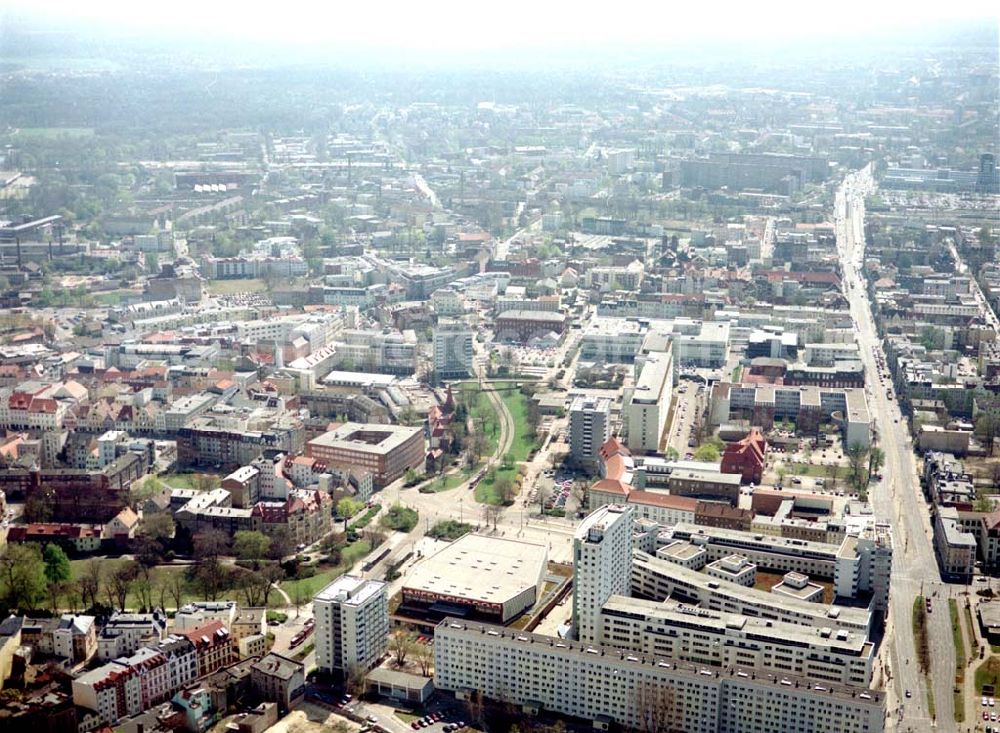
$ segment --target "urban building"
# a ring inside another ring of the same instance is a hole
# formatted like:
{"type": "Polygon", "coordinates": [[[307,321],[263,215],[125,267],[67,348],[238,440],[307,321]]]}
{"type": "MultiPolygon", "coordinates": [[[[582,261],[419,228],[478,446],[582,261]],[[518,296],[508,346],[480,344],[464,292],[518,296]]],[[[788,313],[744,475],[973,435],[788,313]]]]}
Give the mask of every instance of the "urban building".
{"type": "Polygon", "coordinates": [[[595,510],[577,527],[573,542],[574,574],[573,599],[573,625],[576,637],[582,641],[596,643],[600,634],[600,608],[611,595],[628,595],[630,587],[630,567],[632,552],[632,537],[633,513],[631,508],[620,505],[608,505],[595,510]]]}
{"type": "Polygon", "coordinates": [[[474,351],[473,347],[474,337],[472,329],[464,324],[453,322],[439,322],[433,331],[433,349],[435,374],[438,380],[460,379],[474,375],[474,351]]]}
{"type": "Polygon", "coordinates": [[[610,426],[611,399],[603,397],[577,396],[571,403],[569,414],[569,430],[570,458],[574,464],[592,473],[596,473],[598,468],[598,451],[609,438],[610,426]]]}
{"type": "Polygon", "coordinates": [[[317,667],[320,672],[346,677],[357,672],[366,672],[376,665],[387,650],[389,627],[387,587],[384,582],[364,579],[345,574],[323,589],[314,599],[313,608],[316,620],[315,637],[317,667]]]}
{"type": "Polygon", "coordinates": [[[401,610],[423,616],[436,614],[440,617],[459,608],[464,609],[470,616],[505,625],[533,606],[538,599],[547,570],[547,548],[543,545],[474,534],[467,534],[420,562],[407,576],[401,589],[402,601],[401,610]]]}
{"type": "Polygon", "coordinates": [[[345,465],[364,470],[372,474],[374,486],[380,488],[403,476],[407,469],[417,470],[423,466],[425,457],[424,436],[421,428],[397,425],[346,423],[307,442],[306,455],[323,461],[330,465],[345,465]]]}
{"type": "Polygon", "coordinates": [[[765,671],[751,667],[718,667],[657,656],[448,618],[435,629],[435,688],[454,692],[458,699],[467,699],[477,693],[518,706],[527,715],[543,711],[585,719],[603,727],[642,728],[652,705],[665,728],[710,733],[742,733],[777,730],[799,733],[881,733],[886,715],[884,694],[862,687],[837,685],[774,670],[765,671]]]}
{"type": "Polygon", "coordinates": [[[670,410],[673,381],[673,353],[668,344],[667,351],[649,354],[642,365],[637,381],[630,394],[626,396],[623,411],[623,420],[627,427],[627,444],[629,449],[636,452],[658,452],[670,410]]]}

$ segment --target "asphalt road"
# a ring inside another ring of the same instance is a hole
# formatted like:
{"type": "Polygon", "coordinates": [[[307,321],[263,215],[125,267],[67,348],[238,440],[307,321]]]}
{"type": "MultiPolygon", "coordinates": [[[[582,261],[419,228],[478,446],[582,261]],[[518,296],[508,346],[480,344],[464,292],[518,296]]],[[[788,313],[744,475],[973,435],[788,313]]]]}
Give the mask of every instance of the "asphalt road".
{"type": "Polygon", "coordinates": [[[946,598],[951,588],[942,583],[932,544],[928,506],[922,495],[909,433],[896,402],[887,398],[886,389],[891,383],[880,379],[875,354],[883,355],[861,275],[864,253],[864,196],[875,187],[867,168],[846,178],[836,197],[837,241],[847,295],[865,368],[869,407],[873,413],[879,443],[886,455],[882,481],[872,488],[871,497],[877,517],[890,520],[893,530],[894,551],[889,614],[887,619],[886,640],[880,655],[892,674],[887,689],[888,730],[958,730],[953,718],[954,653],[946,598]],[[930,718],[922,680],[916,661],[911,619],[913,599],[920,593],[933,596],[929,627],[932,684],[936,709],[936,722],[930,718]],[[912,698],[905,698],[906,689],[912,692],[912,698]]]}

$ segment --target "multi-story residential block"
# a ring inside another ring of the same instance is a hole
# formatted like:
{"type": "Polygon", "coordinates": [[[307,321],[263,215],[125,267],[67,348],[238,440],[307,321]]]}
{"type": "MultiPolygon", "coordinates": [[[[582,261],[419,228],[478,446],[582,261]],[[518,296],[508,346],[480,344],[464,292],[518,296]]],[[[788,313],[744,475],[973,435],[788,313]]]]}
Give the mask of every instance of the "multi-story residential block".
{"type": "Polygon", "coordinates": [[[133,670],[139,675],[140,685],[141,703],[144,710],[148,709],[154,705],[167,699],[175,691],[171,686],[171,679],[168,659],[155,648],[144,647],[135,651],[131,656],[117,658],[115,662],[133,670]]]}
{"type": "Polygon", "coordinates": [[[632,596],[658,601],[673,598],[711,610],[720,611],[820,628],[833,625],[867,634],[871,628],[873,615],[870,611],[854,607],[813,603],[793,598],[782,597],[763,591],[710,577],[706,574],[640,551],[635,551],[632,564],[632,596]]]}
{"type": "Polygon", "coordinates": [[[238,660],[235,642],[228,629],[219,621],[211,621],[201,626],[177,632],[177,634],[186,637],[194,647],[197,660],[198,676],[202,676],[213,672],[238,660]]]}
{"type": "Polygon", "coordinates": [[[602,645],[650,655],[724,667],[734,665],[779,671],[819,681],[866,688],[871,682],[876,649],[865,633],[831,628],[811,628],[779,621],[757,619],[743,615],[614,596],[605,603],[601,612],[602,627],[600,641],[602,645]]]}
{"type": "Polygon", "coordinates": [[[673,380],[673,352],[668,343],[667,351],[652,353],[646,357],[635,385],[625,399],[623,418],[628,430],[627,442],[628,448],[635,452],[657,451],[666,426],[666,420],[670,411],[673,380]]]}
{"type": "Polygon", "coordinates": [[[305,672],[303,664],[275,653],[269,653],[251,666],[251,683],[254,691],[260,699],[278,704],[280,710],[287,711],[303,699],[305,690],[305,672]]]}
{"type": "Polygon", "coordinates": [[[799,733],[879,733],[884,729],[885,703],[883,693],[858,686],[847,687],[781,672],[742,667],[718,667],[640,653],[448,618],[435,629],[435,687],[464,699],[477,692],[489,698],[514,704],[529,714],[546,711],[636,730],[653,715],[671,729],[712,733],[742,733],[777,730],[799,733]]]}
{"type": "Polygon", "coordinates": [[[39,499],[52,507],[52,520],[59,522],[108,522],[129,504],[129,490],[133,481],[141,479],[145,474],[146,467],[142,458],[134,453],[126,453],[112,463],[98,470],[49,468],[19,469],[0,470],[0,487],[9,495],[22,495],[30,499],[39,499]]]}
{"type": "Polygon", "coordinates": [[[166,617],[155,612],[148,614],[114,612],[97,637],[97,658],[106,661],[133,654],[140,646],[161,641],[164,637],[167,621],[166,617]]]}
{"type": "Polygon", "coordinates": [[[384,582],[364,579],[345,574],[326,587],[314,598],[313,609],[316,620],[315,637],[317,666],[321,672],[341,675],[345,677],[358,671],[369,671],[385,653],[387,648],[389,628],[387,587],[384,582]]]}
{"type": "Polygon", "coordinates": [[[935,513],[934,526],[934,543],[942,573],[950,578],[967,582],[975,572],[977,544],[975,536],[963,528],[959,520],[959,512],[955,507],[938,506],[935,513]]]}
{"type": "Polygon", "coordinates": [[[573,624],[577,639],[595,644],[600,634],[600,608],[611,595],[629,595],[630,575],[629,568],[631,563],[633,512],[631,508],[620,505],[608,505],[594,511],[579,525],[573,540],[574,553],[573,624]]]}
{"type": "Polygon", "coordinates": [[[536,337],[541,337],[553,332],[560,335],[566,327],[567,318],[564,314],[556,312],[531,310],[514,310],[501,313],[496,317],[494,325],[497,342],[527,342],[536,337]]]}
{"type": "Polygon", "coordinates": [[[573,463],[595,474],[598,467],[598,451],[610,436],[610,421],[611,399],[603,397],[577,396],[571,404],[569,414],[569,432],[570,456],[573,463]]]}
{"type": "Polygon", "coordinates": [[[177,634],[172,634],[151,648],[166,657],[170,688],[174,690],[180,689],[199,676],[198,669],[198,656],[194,644],[185,636],[177,634]]]}
{"type": "Polygon", "coordinates": [[[76,705],[96,713],[100,723],[112,725],[127,715],[136,715],[143,710],[140,674],[134,669],[118,662],[111,662],[93,670],[84,673],[72,681],[73,700],[76,705]]]}
{"type": "Polygon", "coordinates": [[[212,622],[219,622],[226,628],[231,630],[239,612],[237,601],[223,600],[221,601],[195,601],[182,606],[175,614],[173,627],[175,632],[184,632],[201,627],[212,622]]]}
{"type": "Polygon", "coordinates": [[[858,444],[866,448],[870,446],[871,434],[871,417],[863,389],[824,389],[816,387],[794,387],[765,384],[733,384],[721,382],[714,385],[711,392],[709,424],[720,425],[735,419],[744,418],[767,431],[773,427],[776,419],[788,418],[795,421],[797,431],[802,434],[817,433],[821,424],[831,421],[841,426],[845,445],[858,444]]]}
{"type": "Polygon", "coordinates": [[[438,324],[433,330],[433,348],[435,373],[438,379],[444,380],[469,377],[475,373],[473,360],[474,356],[473,345],[474,338],[472,329],[464,324],[443,322],[438,324]]]}
{"type": "Polygon", "coordinates": [[[52,631],[52,650],[55,655],[68,660],[72,665],[87,661],[97,652],[96,617],[73,614],[63,614],[52,631]]]}

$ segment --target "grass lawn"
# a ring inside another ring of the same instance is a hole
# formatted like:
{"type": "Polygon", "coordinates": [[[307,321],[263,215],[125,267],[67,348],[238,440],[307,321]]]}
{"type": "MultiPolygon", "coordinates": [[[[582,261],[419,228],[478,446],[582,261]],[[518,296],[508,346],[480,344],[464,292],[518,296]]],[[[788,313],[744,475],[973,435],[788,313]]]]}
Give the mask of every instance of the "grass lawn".
{"type": "MultiPolygon", "coordinates": [[[[312,597],[328,584],[351,569],[356,562],[366,556],[371,551],[368,541],[360,540],[349,545],[343,549],[341,563],[334,567],[329,567],[311,577],[295,580],[285,580],[280,583],[280,588],[286,592],[294,605],[297,589],[301,594],[301,598],[311,601],[312,597]]],[[[284,606],[284,601],[280,594],[272,594],[270,606],[284,606]]]]}
{"type": "Polygon", "coordinates": [[[954,699],[954,718],[956,722],[964,722],[965,718],[964,697],[964,671],[967,662],[965,652],[965,648],[958,605],[955,599],[948,600],[956,662],[956,673],[954,699]]]}
{"type": "Polygon", "coordinates": [[[1000,683],[1000,656],[992,655],[977,667],[974,678],[975,688],[977,696],[982,696],[983,685],[993,685],[995,690],[1000,683]]]}
{"type": "Polygon", "coordinates": [[[404,723],[408,725],[423,716],[416,715],[406,711],[397,709],[393,711],[393,715],[404,723]]]}
{"type": "MultiPolygon", "coordinates": [[[[164,483],[173,488],[188,489],[197,489],[198,487],[195,482],[195,477],[200,474],[194,473],[175,473],[173,474],[161,474],[156,477],[162,483],[164,483]]],[[[216,477],[221,481],[221,476],[216,477]]],[[[208,475],[216,476],[213,473],[208,475]]]]}
{"type": "Polygon", "coordinates": [[[784,464],[790,475],[810,476],[814,471],[818,476],[820,467],[804,463],[793,463],[789,464],[784,464]]]}
{"type": "MultiPolygon", "coordinates": [[[[159,603],[159,586],[167,576],[178,573],[185,574],[188,568],[183,566],[161,566],[153,569],[152,574],[152,583],[153,587],[152,598],[155,605],[159,603]]],[[[107,578],[118,566],[128,561],[121,558],[105,558],[101,560],[103,576],[107,578]]],[[[185,582],[182,604],[204,599],[198,590],[189,582],[185,582]]],[[[70,560],[71,570],[71,579],[75,580],[80,578],[90,559],[70,560]]],[[[131,610],[138,609],[142,602],[138,594],[133,589],[127,596],[126,606],[131,610]]],[[[173,609],[174,601],[168,593],[165,598],[167,609],[173,609]]],[[[102,593],[99,599],[101,603],[108,603],[102,587],[102,593]]]]}
{"type": "Polygon", "coordinates": [[[265,281],[260,279],[238,279],[234,280],[213,280],[208,283],[208,293],[215,295],[225,295],[246,292],[261,292],[267,290],[267,285],[265,281]]]}
{"type": "Polygon", "coordinates": [[[101,306],[119,305],[123,298],[131,296],[136,297],[142,295],[135,290],[112,290],[92,294],[90,297],[96,305],[101,306]]]}
{"type": "Polygon", "coordinates": [[[510,450],[501,460],[501,464],[493,475],[488,475],[476,486],[475,499],[482,503],[496,504],[501,502],[495,490],[495,483],[502,478],[508,478],[513,482],[517,474],[517,463],[525,461],[536,444],[536,440],[527,422],[527,398],[517,390],[500,392],[504,403],[512,416],[514,427],[514,433],[510,450]]]}
{"type": "Polygon", "coordinates": [[[463,468],[454,473],[438,478],[426,486],[430,491],[435,493],[454,489],[466,481],[473,475],[473,471],[467,468],[463,468]]]}

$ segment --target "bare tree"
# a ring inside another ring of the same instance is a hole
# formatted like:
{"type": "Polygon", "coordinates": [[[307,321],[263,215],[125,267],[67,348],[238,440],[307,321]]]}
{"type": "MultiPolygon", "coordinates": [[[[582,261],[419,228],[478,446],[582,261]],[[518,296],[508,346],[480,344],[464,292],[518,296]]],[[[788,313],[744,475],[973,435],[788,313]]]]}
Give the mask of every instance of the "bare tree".
{"type": "Polygon", "coordinates": [[[504,509],[503,505],[484,504],[484,519],[486,524],[488,525],[492,522],[493,530],[496,531],[499,520],[503,513],[504,509]]]}
{"type": "Polygon", "coordinates": [[[644,680],[639,683],[633,691],[637,718],[636,728],[643,733],[674,733],[680,730],[678,726],[680,716],[674,688],[669,685],[656,683],[649,680],[644,680]]]}
{"type": "Polygon", "coordinates": [[[390,653],[393,657],[396,666],[402,666],[405,662],[408,655],[414,647],[412,638],[409,633],[402,629],[397,629],[393,633],[390,639],[389,646],[390,653]]]}
{"type": "Polygon", "coordinates": [[[92,558],[85,564],[83,573],[77,582],[82,603],[87,608],[92,608],[97,605],[101,589],[103,572],[102,561],[100,558],[92,558]]]}
{"type": "Polygon", "coordinates": [[[106,591],[110,606],[119,608],[123,613],[126,609],[127,597],[138,575],[138,563],[132,561],[123,564],[113,570],[108,577],[106,591]]]}
{"type": "Polygon", "coordinates": [[[172,572],[167,575],[166,584],[167,592],[174,602],[174,608],[179,609],[183,603],[185,588],[185,580],[182,572],[172,572]]]}
{"type": "Polygon", "coordinates": [[[422,676],[431,677],[434,657],[432,644],[424,644],[418,643],[413,646],[411,651],[414,659],[420,667],[422,676]]]}
{"type": "Polygon", "coordinates": [[[540,484],[536,483],[536,496],[538,500],[540,514],[544,514],[546,502],[547,502],[551,495],[551,489],[540,484]]]}

